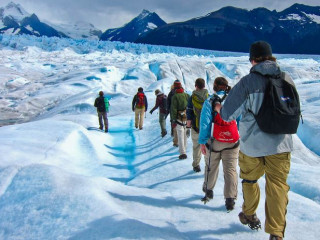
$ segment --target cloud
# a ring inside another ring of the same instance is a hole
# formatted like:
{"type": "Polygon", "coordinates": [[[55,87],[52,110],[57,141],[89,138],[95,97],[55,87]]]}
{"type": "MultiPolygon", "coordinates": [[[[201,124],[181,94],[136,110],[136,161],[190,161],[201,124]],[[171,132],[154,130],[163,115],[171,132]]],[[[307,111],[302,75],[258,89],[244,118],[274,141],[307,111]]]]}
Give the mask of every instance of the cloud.
{"type": "MultiPolygon", "coordinates": [[[[156,12],[161,18],[167,22],[185,21],[192,18],[205,15],[210,12],[215,11],[225,6],[233,6],[250,10],[257,7],[265,7],[271,10],[275,9],[279,11],[284,9],[297,2],[309,5],[315,6],[319,5],[319,0],[288,0],[284,1],[274,0],[258,0],[254,1],[246,0],[160,0],[54,0],[17,0],[13,2],[21,4],[26,11],[37,14],[40,19],[55,23],[72,23],[80,20],[92,23],[98,28],[104,31],[105,29],[120,27],[135,17],[144,9],[156,12]]],[[[9,0],[0,0],[0,6],[5,6],[9,0]]]]}

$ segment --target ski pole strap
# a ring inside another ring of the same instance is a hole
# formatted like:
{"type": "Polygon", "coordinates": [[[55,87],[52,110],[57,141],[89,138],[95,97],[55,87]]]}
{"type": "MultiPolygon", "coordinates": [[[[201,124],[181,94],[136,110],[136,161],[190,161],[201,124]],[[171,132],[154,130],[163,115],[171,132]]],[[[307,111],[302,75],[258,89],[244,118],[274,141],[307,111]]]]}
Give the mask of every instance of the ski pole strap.
{"type": "Polygon", "coordinates": [[[244,179],[243,178],[242,183],[251,183],[252,184],[257,183],[257,180],[250,180],[244,179]]]}
{"type": "Polygon", "coordinates": [[[212,152],[216,152],[217,153],[227,150],[235,149],[236,148],[240,145],[240,141],[237,141],[234,146],[227,148],[221,149],[223,150],[217,151],[213,150],[213,146],[212,145],[210,150],[210,145],[207,143],[205,144],[208,149],[212,152]]]}

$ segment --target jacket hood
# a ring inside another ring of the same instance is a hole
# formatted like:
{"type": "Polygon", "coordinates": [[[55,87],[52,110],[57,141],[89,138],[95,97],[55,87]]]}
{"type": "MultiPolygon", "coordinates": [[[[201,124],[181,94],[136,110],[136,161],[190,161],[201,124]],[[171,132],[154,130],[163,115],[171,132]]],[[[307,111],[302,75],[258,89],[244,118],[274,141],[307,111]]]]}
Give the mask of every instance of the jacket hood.
{"type": "Polygon", "coordinates": [[[192,95],[194,95],[200,100],[201,100],[205,101],[208,97],[208,90],[206,89],[202,89],[200,90],[194,90],[192,93],[192,95]]]}
{"type": "Polygon", "coordinates": [[[281,73],[280,67],[278,66],[276,62],[267,60],[267,61],[262,62],[257,64],[250,69],[250,72],[255,72],[259,73],[264,76],[279,76],[281,73]]]}

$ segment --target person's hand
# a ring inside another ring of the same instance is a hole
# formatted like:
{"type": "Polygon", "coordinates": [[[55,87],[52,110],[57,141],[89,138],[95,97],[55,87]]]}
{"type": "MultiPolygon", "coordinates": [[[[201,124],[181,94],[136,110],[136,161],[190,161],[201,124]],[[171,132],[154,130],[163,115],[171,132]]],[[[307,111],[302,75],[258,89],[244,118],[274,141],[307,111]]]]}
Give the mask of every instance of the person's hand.
{"type": "Polygon", "coordinates": [[[172,127],[173,129],[178,125],[176,123],[172,123],[172,127]]]}
{"type": "Polygon", "coordinates": [[[214,110],[219,113],[220,113],[220,111],[222,107],[223,106],[219,103],[216,103],[215,106],[214,110]]]}
{"type": "Polygon", "coordinates": [[[191,134],[190,128],[187,127],[186,134],[187,138],[191,137],[190,136],[190,132],[191,134]]]}
{"type": "Polygon", "coordinates": [[[191,128],[192,121],[191,120],[187,120],[186,128],[187,126],[187,128],[191,128]]]}
{"type": "Polygon", "coordinates": [[[201,153],[204,155],[206,155],[206,145],[204,144],[200,144],[201,153]]]}
{"type": "Polygon", "coordinates": [[[152,110],[148,113],[152,114],[154,112],[152,110]]]}

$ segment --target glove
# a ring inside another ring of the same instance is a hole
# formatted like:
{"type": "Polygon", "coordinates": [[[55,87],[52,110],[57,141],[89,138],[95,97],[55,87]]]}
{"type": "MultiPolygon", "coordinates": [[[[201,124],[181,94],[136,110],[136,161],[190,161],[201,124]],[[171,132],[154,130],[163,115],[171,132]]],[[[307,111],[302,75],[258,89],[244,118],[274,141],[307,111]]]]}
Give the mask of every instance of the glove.
{"type": "Polygon", "coordinates": [[[176,123],[172,123],[172,127],[173,129],[178,125],[176,123]]]}
{"type": "Polygon", "coordinates": [[[154,112],[152,110],[148,113],[152,114],[154,112]]]}
{"type": "Polygon", "coordinates": [[[187,128],[186,133],[187,138],[191,137],[190,136],[190,132],[191,134],[190,128],[187,128]]]}

